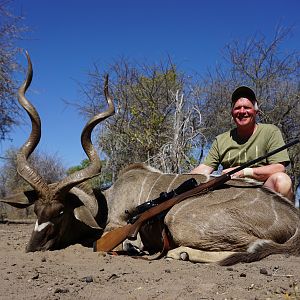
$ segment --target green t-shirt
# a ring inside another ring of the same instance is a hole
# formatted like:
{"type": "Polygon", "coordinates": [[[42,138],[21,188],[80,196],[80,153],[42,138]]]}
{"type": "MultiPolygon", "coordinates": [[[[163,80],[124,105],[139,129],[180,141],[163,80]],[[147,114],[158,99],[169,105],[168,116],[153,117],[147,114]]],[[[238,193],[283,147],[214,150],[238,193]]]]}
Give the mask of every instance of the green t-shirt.
{"type": "MultiPolygon", "coordinates": [[[[208,154],[203,163],[217,170],[220,163],[224,169],[232,167],[239,166],[244,163],[257,158],[266,154],[284,145],[285,144],[281,133],[277,126],[270,124],[258,124],[257,128],[254,134],[246,141],[238,140],[236,128],[219,135],[215,139],[208,154]]],[[[254,165],[256,166],[261,166],[276,163],[283,163],[286,165],[290,162],[287,150],[284,150],[265,159],[254,165]]]]}

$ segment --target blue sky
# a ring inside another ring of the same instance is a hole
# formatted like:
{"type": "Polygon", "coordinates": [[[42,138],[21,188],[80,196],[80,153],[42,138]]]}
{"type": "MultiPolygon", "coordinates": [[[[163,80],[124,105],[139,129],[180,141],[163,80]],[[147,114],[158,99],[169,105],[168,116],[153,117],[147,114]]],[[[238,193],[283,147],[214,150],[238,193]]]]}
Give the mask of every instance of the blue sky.
{"type": "MultiPolygon", "coordinates": [[[[285,50],[300,50],[300,0],[264,0],[241,1],[231,0],[223,1],[211,0],[207,1],[185,0],[159,0],[145,1],[141,0],[77,1],[50,0],[52,1],[16,0],[10,5],[15,14],[24,13],[26,23],[32,30],[27,40],[19,41],[18,46],[28,49],[33,62],[34,74],[33,82],[27,95],[39,111],[42,121],[42,139],[38,147],[39,150],[58,155],[67,167],[79,164],[86,157],[80,146],[80,134],[85,122],[78,114],[74,107],[65,105],[63,99],[73,100],[78,99],[78,87],[75,81],[87,82],[87,72],[95,62],[104,68],[120,56],[126,56],[133,59],[157,62],[168,54],[184,71],[202,73],[209,67],[213,68],[217,62],[221,60],[221,52],[225,44],[233,40],[244,40],[259,32],[270,38],[278,25],[294,27],[293,36],[284,44],[285,50]]],[[[0,157],[11,146],[19,147],[24,143],[30,130],[30,124],[28,123],[16,129],[10,134],[13,141],[0,144],[0,157]]],[[[25,55],[19,55],[19,62],[26,66],[25,55]]]]}

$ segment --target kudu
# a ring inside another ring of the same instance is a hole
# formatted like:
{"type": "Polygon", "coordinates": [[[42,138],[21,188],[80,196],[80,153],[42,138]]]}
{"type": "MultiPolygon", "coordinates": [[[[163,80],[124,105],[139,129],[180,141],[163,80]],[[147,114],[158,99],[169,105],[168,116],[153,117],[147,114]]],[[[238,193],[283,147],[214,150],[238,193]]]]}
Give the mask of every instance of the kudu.
{"type": "MultiPolygon", "coordinates": [[[[165,216],[144,225],[140,232],[144,250],[154,253],[162,248],[161,232],[163,227],[167,228],[173,250],[169,251],[167,256],[176,259],[188,259],[195,262],[217,262],[223,265],[228,265],[240,262],[249,262],[261,259],[272,254],[287,253],[293,255],[300,255],[300,213],[288,200],[277,194],[258,185],[237,180],[231,180],[222,186],[209,193],[188,199],[174,206],[165,216]]],[[[32,73],[30,60],[28,57],[29,67],[27,77],[19,92],[20,101],[27,110],[32,120],[32,132],[29,139],[20,150],[18,157],[18,171],[35,189],[1,201],[20,206],[35,204],[35,210],[38,220],[27,247],[27,251],[59,249],[71,244],[86,241],[85,237],[96,240],[103,232],[101,227],[108,231],[126,224],[128,217],[137,205],[158,197],[161,192],[167,192],[179,186],[183,181],[193,177],[200,183],[208,180],[207,176],[191,174],[164,174],[153,168],[140,164],[130,165],[121,172],[116,182],[108,189],[104,191],[91,190],[84,182],[100,172],[100,162],[91,141],[91,132],[96,124],[113,114],[113,104],[108,94],[107,80],[105,86],[105,94],[109,107],[107,111],[96,116],[87,124],[82,134],[82,144],[91,162],[90,168],[80,171],[55,184],[47,185],[27,163],[27,159],[38,143],[40,135],[40,127],[38,115],[25,98],[24,94],[30,83],[32,73]],[[82,230],[75,230],[75,225],[82,230]]]]}

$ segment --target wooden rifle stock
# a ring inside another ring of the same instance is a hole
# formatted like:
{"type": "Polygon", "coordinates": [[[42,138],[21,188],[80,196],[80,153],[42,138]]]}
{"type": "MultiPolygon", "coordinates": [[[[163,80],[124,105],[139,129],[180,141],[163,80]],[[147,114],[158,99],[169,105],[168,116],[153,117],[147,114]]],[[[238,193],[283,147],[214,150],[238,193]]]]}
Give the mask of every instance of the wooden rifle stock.
{"type": "Polygon", "coordinates": [[[299,143],[299,139],[297,139],[265,155],[245,163],[229,172],[224,174],[209,181],[205,183],[202,183],[190,190],[176,196],[151,208],[140,214],[139,218],[132,224],[130,223],[124,226],[111,231],[105,234],[99,239],[94,243],[94,252],[103,251],[108,252],[112,250],[117,246],[127,239],[135,239],[142,225],[147,221],[157,215],[163,212],[168,210],[175,205],[180,202],[188,198],[202,194],[203,194],[221,185],[231,179],[231,175],[232,175],[260,161],[285,149],[297,143],[299,143]]]}

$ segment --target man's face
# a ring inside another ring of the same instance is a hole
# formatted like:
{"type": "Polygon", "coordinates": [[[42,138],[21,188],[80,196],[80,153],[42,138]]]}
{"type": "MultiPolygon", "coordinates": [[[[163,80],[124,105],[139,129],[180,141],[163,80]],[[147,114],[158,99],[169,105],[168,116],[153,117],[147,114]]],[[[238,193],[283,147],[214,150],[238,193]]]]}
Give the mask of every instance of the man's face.
{"type": "Polygon", "coordinates": [[[249,99],[245,98],[241,98],[237,100],[232,108],[232,109],[231,113],[234,121],[238,127],[247,127],[255,124],[255,123],[257,112],[255,109],[254,105],[249,99]]]}

